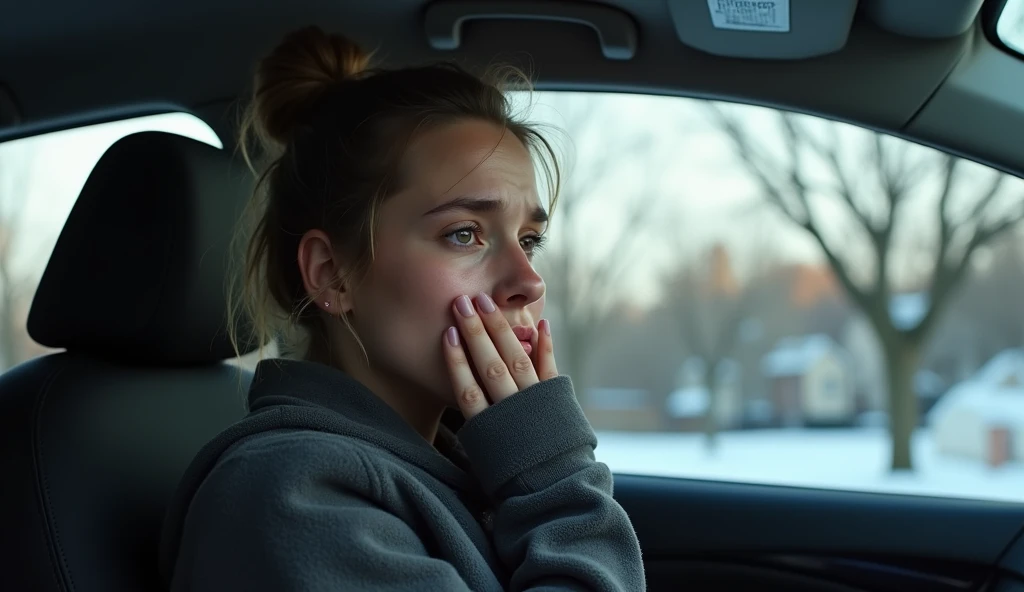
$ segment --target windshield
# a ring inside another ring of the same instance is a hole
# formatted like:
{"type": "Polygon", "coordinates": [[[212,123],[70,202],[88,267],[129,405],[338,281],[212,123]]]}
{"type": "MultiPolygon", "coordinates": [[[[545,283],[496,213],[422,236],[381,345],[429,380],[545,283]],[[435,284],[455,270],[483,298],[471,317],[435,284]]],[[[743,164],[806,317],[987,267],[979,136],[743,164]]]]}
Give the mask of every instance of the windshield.
{"type": "Polygon", "coordinates": [[[1024,0],[1007,0],[1007,1],[997,23],[997,34],[1001,41],[1013,50],[1024,54],[1024,0]]]}

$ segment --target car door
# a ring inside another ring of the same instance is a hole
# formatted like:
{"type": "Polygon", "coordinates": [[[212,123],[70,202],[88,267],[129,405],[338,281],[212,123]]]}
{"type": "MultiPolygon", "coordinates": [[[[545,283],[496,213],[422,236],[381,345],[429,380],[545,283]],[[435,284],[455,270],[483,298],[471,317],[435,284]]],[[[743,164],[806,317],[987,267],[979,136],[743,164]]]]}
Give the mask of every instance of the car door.
{"type": "Polygon", "coordinates": [[[631,517],[642,545],[649,590],[758,590],[817,591],[1018,590],[1023,574],[1018,536],[1024,521],[1024,510],[1018,504],[872,493],[828,491],[779,486],[620,475],[616,476],[616,496],[631,517]]]}

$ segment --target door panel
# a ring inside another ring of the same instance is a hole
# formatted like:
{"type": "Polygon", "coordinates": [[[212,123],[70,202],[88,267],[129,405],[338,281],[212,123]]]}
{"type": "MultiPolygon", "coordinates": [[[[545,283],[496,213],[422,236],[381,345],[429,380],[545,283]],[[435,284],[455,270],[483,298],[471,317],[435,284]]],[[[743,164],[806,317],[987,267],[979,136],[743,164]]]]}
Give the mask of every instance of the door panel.
{"type": "MultiPolygon", "coordinates": [[[[760,590],[873,590],[877,591],[952,590],[978,590],[996,574],[994,568],[1024,526],[1024,504],[837,491],[651,477],[616,475],[615,495],[630,516],[642,545],[651,590],[755,589],[760,590]]],[[[1012,569],[1004,560],[1003,569],[1012,569]]]]}

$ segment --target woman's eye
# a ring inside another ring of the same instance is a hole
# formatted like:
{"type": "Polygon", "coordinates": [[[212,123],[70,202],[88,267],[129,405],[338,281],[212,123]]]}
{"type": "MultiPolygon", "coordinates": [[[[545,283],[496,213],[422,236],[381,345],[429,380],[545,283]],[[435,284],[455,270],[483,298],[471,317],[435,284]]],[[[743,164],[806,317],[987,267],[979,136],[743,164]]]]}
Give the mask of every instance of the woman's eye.
{"type": "Polygon", "coordinates": [[[463,247],[467,247],[472,245],[476,238],[477,230],[470,228],[465,228],[461,229],[455,230],[445,235],[445,237],[448,241],[456,246],[463,247]]]}
{"type": "Polygon", "coordinates": [[[544,235],[536,235],[534,236],[527,236],[520,239],[520,244],[526,253],[531,255],[541,250],[545,239],[544,235]]]}

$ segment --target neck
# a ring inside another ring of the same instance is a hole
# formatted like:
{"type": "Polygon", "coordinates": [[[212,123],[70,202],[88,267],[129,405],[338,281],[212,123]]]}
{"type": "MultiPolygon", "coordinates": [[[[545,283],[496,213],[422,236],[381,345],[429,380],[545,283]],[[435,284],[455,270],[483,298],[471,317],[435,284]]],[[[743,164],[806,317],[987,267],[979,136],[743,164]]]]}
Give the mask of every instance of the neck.
{"type": "MultiPolygon", "coordinates": [[[[340,356],[346,358],[334,364],[365,386],[388,405],[429,443],[434,444],[445,407],[433,396],[407,381],[374,369],[367,365],[365,358],[358,351],[356,356],[340,356]]],[[[353,351],[350,347],[345,351],[353,351]]]]}

